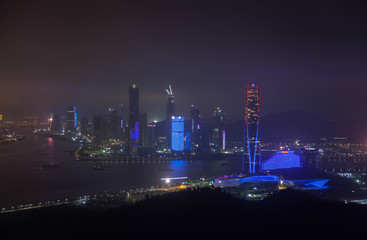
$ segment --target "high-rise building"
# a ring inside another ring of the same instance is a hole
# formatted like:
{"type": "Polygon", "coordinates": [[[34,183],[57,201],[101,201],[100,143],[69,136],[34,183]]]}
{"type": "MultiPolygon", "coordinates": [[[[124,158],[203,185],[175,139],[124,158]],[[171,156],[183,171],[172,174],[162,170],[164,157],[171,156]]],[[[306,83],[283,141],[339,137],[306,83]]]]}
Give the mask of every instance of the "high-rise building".
{"type": "Polygon", "coordinates": [[[213,150],[216,152],[221,152],[219,151],[223,150],[223,136],[224,124],[224,120],[226,113],[218,107],[218,108],[214,110],[212,115],[213,119],[212,141],[213,145],[213,150]]]}
{"type": "Polygon", "coordinates": [[[136,84],[133,84],[129,89],[129,107],[128,112],[129,116],[128,125],[128,129],[129,129],[128,133],[130,137],[128,138],[130,142],[129,147],[130,145],[130,153],[132,154],[136,154],[138,153],[139,141],[139,90],[136,84]]]}
{"type": "Polygon", "coordinates": [[[80,123],[80,131],[83,136],[89,135],[88,134],[88,127],[89,121],[88,123],[88,118],[84,117],[82,117],[80,123]]]}
{"type": "Polygon", "coordinates": [[[95,115],[94,117],[93,115],[93,125],[94,139],[94,143],[100,145],[104,144],[106,141],[108,133],[107,128],[107,122],[105,118],[103,116],[99,115],[95,115]]]}
{"type": "Polygon", "coordinates": [[[142,147],[147,147],[148,145],[147,125],[147,114],[145,113],[139,113],[139,146],[142,147]]]}
{"type": "Polygon", "coordinates": [[[139,89],[136,84],[133,84],[129,89],[129,107],[128,111],[129,117],[129,122],[128,126],[130,130],[134,130],[136,122],[139,122],[139,89]]]}
{"type": "Polygon", "coordinates": [[[134,129],[130,129],[130,144],[131,150],[130,148],[130,153],[134,155],[138,153],[139,145],[139,122],[135,122],[135,126],[134,129]]]}
{"type": "Polygon", "coordinates": [[[56,114],[52,114],[52,118],[50,118],[51,122],[50,130],[53,132],[61,132],[61,128],[60,115],[55,113],[56,114]]]}
{"type": "Polygon", "coordinates": [[[191,149],[194,153],[195,152],[199,150],[200,138],[200,130],[201,118],[200,113],[198,108],[194,107],[194,105],[191,105],[190,110],[190,121],[191,139],[191,149]]]}
{"type": "Polygon", "coordinates": [[[184,117],[182,116],[172,116],[171,119],[171,150],[174,151],[184,151],[185,146],[184,143],[184,117]]]}
{"type": "Polygon", "coordinates": [[[260,119],[259,88],[258,84],[252,84],[246,84],[246,99],[245,116],[244,151],[244,161],[243,170],[244,172],[248,163],[248,173],[257,173],[261,171],[260,141],[259,128],[260,119]]]}
{"type": "Polygon", "coordinates": [[[147,147],[155,147],[156,143],[156,135],[155,137],[156,133],[155,132],[156,124],[155,122],[151,122],[147,124],[147,138],[148,142],[147,143],[147,147]]]}
{"type": "Polygon", "coordinates": [[[109,108],[108,110],[107,121],[107,125],[108,137],[112,139],[120,139],[122,136],[122,117],[117,114],[117,110],[113,108],[109,108]]]}
{"type": "Polygon", "coordinates": [[[68,133],[75,132],[76,130],[77,122],[77,118],[76,107],[74,106],[68,106],[67,109],[67,119],[66,132],[68,133]]]}
{"type": "Polygon", "coordinates": [[[166,112],[166,120],[170,120],[173,115],[175,115],[175,98],[172,90],[171,85],[169,85],[169,89],[166,89],[167,95],[166,112]]]}

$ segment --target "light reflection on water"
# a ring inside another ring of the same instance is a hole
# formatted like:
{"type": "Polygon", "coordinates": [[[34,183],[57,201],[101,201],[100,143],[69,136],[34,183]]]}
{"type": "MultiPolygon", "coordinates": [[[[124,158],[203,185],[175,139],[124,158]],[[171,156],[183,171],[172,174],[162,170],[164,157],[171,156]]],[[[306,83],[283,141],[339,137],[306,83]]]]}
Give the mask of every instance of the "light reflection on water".
{"type": "Polygon", "coordinates": [[[101,162],[101,164],[109,166],[107,170],[94,170],[92,166],[97,163],[93,161],[78,161],[72,157],[71,151],[78,147],[73,143],[39,136],[29,135],[26,139],[20,142],[6,145],[0,145],[0,207],[7,207],[27,203],[70,198],[83,195],[88,195],[107,190],[112,191],[126,190],[138,188],[146,188],[165,184],[159,179],[169,177],[186,177],[193,179],[212,177],[216,177],[240,172],[242,160],[198,160],[186,161],[182,160],[168,161],[163,160],[157,161],[142,160],[126,161],[113,161],[101,162]],[[40,162],[47,164],[57,164],[58,168],[39,168],[40,162]],[[222,165],[223,161],[227,164],[222,165]]]}

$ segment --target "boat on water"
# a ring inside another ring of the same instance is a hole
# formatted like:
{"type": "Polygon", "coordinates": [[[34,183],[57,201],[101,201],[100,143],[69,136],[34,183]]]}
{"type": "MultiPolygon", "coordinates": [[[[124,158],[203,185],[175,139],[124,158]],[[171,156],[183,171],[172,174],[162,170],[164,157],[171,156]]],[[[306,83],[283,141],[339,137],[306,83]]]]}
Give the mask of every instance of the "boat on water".
{"type": "Polygon", "coordinates": [[[46,164],[40,163],[39,168],[56,168],[59,166],[56,164],[46,164]]]}

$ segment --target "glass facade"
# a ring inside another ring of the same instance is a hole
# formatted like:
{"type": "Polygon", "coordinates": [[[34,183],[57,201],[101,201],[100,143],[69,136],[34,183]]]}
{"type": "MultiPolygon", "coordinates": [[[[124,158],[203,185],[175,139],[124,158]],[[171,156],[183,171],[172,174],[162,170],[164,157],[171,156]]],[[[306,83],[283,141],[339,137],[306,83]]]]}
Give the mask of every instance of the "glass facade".
{"type": "Polygon", "coordinates": [[[171,127],[171,146],[172,146],[171,150],[174,151],[183,151],[185,146],[184,143],[184,117],[182,116],[172,116],[171,127]]]}
{"type": "Polygon", "coordinates": [[[131,146],[134,147],[138,147],[139,145],[139,122],[135,122],[134,130],[132,130],[130,131],[131,137],[131,146]]]}

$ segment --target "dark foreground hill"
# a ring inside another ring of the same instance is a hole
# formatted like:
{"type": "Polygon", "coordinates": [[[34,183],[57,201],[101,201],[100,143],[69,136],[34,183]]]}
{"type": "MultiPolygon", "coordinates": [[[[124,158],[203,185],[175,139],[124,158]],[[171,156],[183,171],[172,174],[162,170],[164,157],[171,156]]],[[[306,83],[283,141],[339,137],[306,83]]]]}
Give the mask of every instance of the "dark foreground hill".
{"type": "Polygon", "coordinates": [[[26,212],[0,216],[0,239],[123,239],[142,238],[175,239],[179,238],[202,239],[228,239],[234,237],[242,239],[267,239],[275,237],[293,237],[305,239],[312,239],[316,237],[323,237],[327,239],[351,239],[357,236],[366,236],[367,210],[364,206],[322,201],[309,196],[304,193],[291,190],[285,190],[263,201],[246,201],[234,198],[218,189],[208,189],[172,193],[147,199],[134,205],[100,211],[71,207],[42,209],[26,212]]]}

